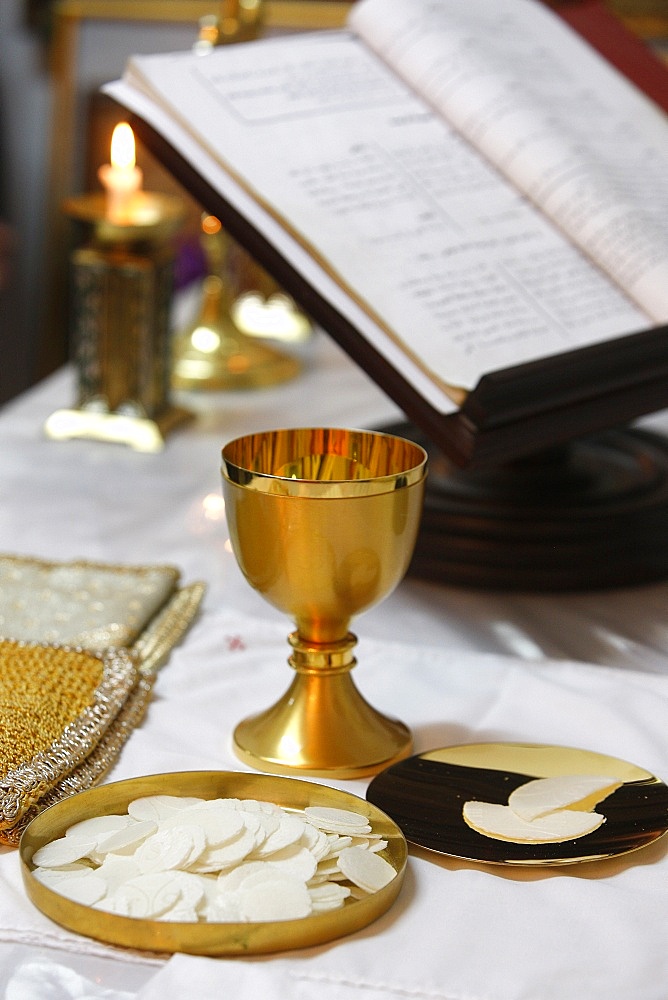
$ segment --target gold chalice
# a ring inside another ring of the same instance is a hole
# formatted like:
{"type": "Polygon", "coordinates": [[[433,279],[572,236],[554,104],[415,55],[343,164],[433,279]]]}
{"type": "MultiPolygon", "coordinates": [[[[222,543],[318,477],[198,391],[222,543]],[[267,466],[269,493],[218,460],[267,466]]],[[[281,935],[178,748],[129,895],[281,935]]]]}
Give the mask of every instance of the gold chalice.
{"type": "Polygon", "coordinates": [[[421,447],[403,438],[373,432],[328,428],[299,428],[250,434],[229,442],[222,451],[223,490],[231,541],[239,565],[248,582],[271,604],[291,616],[297,628],[288,638],[292,651],[288,661],[296,673],[288,690],[274,706],[239,723],[234,734],[235,751],[243,761],[262,771],[348,778],[370,775],[411,752],[411,731],[401,722],[385,717],[365,701],[349,674],[356,661],[352,651],[358,639],[349,630],[350,618],[386,598],[404,576],[414,549],[423,502],[427,455],[421,447]]]}

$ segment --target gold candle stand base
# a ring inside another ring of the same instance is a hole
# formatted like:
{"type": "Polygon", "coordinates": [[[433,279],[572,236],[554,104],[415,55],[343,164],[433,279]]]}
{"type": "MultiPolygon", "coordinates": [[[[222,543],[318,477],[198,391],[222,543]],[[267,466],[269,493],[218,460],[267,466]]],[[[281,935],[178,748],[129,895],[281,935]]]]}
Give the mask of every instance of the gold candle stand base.
{"type": "Polygon", "coordinates": [[[250,390],[269,387],[294,378],[300,373],[301,366],[297,359],[268,345],[254,340],[236,327],[229,313],[231,298],[223,280],[218,275],[208,275],[203,284],[203,299],[200,314],[194,324],[174,340],[171,384],[174,389],[210,391],[250,390]]]}
{"type": "Polygon", "coordinates": [[[205,214],[201,221],[201,245],[207,260],[209,272],[203,282],[200,309],[194,321],[173,339],[171,387],[179,390],[212,392],[261,389],[279,384],[296,377],[302,369],[296,358],[252,337],[236,324],[233,315],[233,296],[230,284],[230,261],[231,241],[217,217],[205,214]]]}
{"type": "Polygon", "coordinates": [[[44,429],[46,436],[53,440],[87,439],[127,445],[139,452],[156,453],[163,449],[167,435],[174,429],[192,419],[192,414],[188,411],[173,406],[153,419],[115,413],[102,413],[84,409],[63,409],[55,411],[46,421],[44,429]]]}
{"type": "Polygon", "coordinates": [[[287,775],[298,773],[314,776],[347,779],[369,776],[408,756],[412,750],[412,733],[402,722],[386,717],[367,703],[354,684],[349,671],[357,664],[351,650],[358,640],[351,632],[340,642],[314,644],[302,641],[296,631],[287,639],[294,650],[288,661],[297,673],[286,693],[273,707],[240,723],[234,731],[234,749],[240,759],[256,770],[287,775]]]}

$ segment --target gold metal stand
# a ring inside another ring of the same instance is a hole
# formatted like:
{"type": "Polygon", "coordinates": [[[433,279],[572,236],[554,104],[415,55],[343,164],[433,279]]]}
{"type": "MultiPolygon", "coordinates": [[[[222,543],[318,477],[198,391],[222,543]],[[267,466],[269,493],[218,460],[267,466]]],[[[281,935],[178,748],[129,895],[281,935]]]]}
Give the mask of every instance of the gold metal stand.
{"type": "Polygon", "coordinates": [[[203,283],[200,311],[195,321],[174,338],[171,384],[175,389],[209,391],[247,390],[271,386],[293,378],[299,373],[301,367],[297,359],[243,332],[232,319],[233,300],[227,270],[228,237],[216,217],[204,215],[202,219],[202,244],[207,260],[209,272],[203,283]]]}
{"type": "Polygon", "coordinates": [[[53,439],[87,438],[126,444],[138,451],[156,452],[163,448],[165,436],[191,415],[169,403],[169,322],[172,291],[173,255],[169,240],[182,223],[183,209],[179,199],[141,192],[135,196],[132,223],[116,224],[109,222],[105,195],[89,194],[65,202],[64,211],[85,225],[90,238],[72,254],[72,331],[78,376],[78,397],[76,407],[57,411],[46,421],[45,433],[53,439]]]}
{"type": "Polygon", "coordinates": [[[280,774],[294,774],[296,770],[323,776],[334,775],[338,778],[357,778],[371,775],[408,755],[412,748],[412,733],[404,723],[381,714],[362,697],[349,672],[357,663],[351,651],[358,639],[350,632],[339,643],[319,644],[304,642],[295,631],[288,640],[294,651],[288,661],[297,673],[287,691],[273,707],[240,723],[234,731],[234,747],[238,757],[253,768],[280,774]]]}

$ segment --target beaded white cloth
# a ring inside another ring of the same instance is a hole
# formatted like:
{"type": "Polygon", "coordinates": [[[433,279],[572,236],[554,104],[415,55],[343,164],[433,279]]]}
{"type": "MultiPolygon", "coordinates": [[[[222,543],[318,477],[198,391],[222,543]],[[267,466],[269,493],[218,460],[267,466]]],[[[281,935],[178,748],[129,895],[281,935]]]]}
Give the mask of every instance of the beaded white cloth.
{"type": "Polygon", "coordinates": [[[10,555],[0,556],[0,636],[15,639],[72,645],[94,650],[131,645],[149,621],[163,605],[177,586],[180,571],[171,566],[115,566],[82,561],[57,563],[10,555]]]}

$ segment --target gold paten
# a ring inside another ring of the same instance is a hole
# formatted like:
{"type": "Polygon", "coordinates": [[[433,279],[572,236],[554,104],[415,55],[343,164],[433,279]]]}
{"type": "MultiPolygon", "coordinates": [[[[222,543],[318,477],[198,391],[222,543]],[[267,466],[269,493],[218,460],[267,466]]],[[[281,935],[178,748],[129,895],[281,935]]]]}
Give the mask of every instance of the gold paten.
{"type": "Polygon", "coordinates": [[[400,892],[407,860],[407,844],[399,829],[382,811],[354,795],[309,782],[255,774],[212,771],[200,771],[152,775],[104,785],[76,795],[41,813],[27,828],[21,840],[20,855],[23,880],[29,898],[48,917],[69,930],[98,940],[125,947],[168,953],[177,952],[214,956],[259,954],[312,946],[336,939],[366,927],[388,910],[400,892]],[[257,923],[183,923],[123,917],[73,902],[49,889],[33,877],[31,859],[38,848],[63,835],[70,825],[93,816],[125,812],[129,802],[136,798],[156,794],[198,796],[207,799],[226,797],[251,798],[273,802],[285,808],[301,809],[314,805],[342,808],[366,815],[375,832],[389,843],[382,854],[397,872],[396,877],[383,889],[359,899],[349,899],[341,909],[294,920],[257,923]]]}
{"type": "Polygon", "coordinates": [[[85,438],[125,444],[140,452],[162,451],[167,433],[191,417],[189,413],[171,404],[169,397],[169,321],[173,272],[173,250],[170,242],[186,215],[180,199],[156,193],[138,192],[132,201],[132,221],[124,225],[108,221],[105,194],[88,194],[65,201],[64,212],[87,229],[87,241],[73,252],[70,263],[72,276],[72,328],[78,383],[76,407],[58,410],[47,419],[44,432],[54,440],[85,438]]]}
{"type": "Polygon", "coordinates": [[[419,446],[402,438],[362,431],[327,428],[304,428],[252,434],[232,441],[223,450],[223,486],[230,537],[239,565],[249,583],[271,604],[292,617],[298,629],[288,637],[293,651],[288,661],[297,673],[287,692],[273,707],[240,723],[234,733],[235,750],[241,759],[257,769],[286,774],[295,773],[345,778],[370,775],[411,752],[412,737],[408,727],[371,707],[358,691],[349,672],[356,662],[352,652],[357,639],[348,629],[351,617],[384,600],[403,578],[413,552],[422,508],[427,455],[419,446]]]}
{"type": "Polygon", "coordinates": [[[367,799],[393,817],[410,843],[440,854],[480,864],[550,867],[605,860],[634,852],[665,836],[668,829],[668,789],[664,782],[647,770],[627,761],[586,749],[546,744],[489,742],[436,748],[402,761],[375,777],[367,787],[367,799]],[[602,825],[588,835],[558,842],[541,843],[500,841],[470,829],[462,817],[463,802],[472,799],[506,804],[512,790],[527,781],[563,775],[599,775],[620,781],[622,785],[594,808],[606,818],[602,825]]]}

